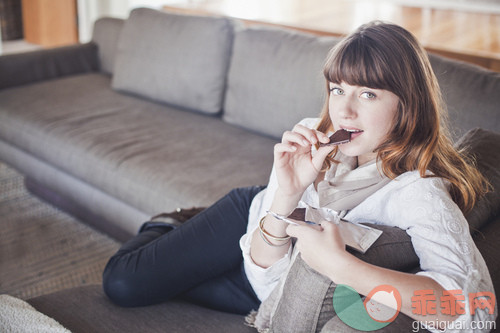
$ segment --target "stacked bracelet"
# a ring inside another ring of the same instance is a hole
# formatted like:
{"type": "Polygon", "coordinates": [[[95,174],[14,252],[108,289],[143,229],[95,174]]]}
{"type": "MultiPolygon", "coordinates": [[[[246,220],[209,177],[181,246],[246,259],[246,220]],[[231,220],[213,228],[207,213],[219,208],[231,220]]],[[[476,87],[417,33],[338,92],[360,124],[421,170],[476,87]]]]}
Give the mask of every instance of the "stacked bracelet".
{"type": "Polygon", "coordinates": [[[290,240],[290,236],[280,237],[275,236],[266,231],[263,226],[264,222],[265,216],[259,221],[259,228],[260,234],[262,238],[268,245],[276,247],[280,247],[285,245],[288,244],[289,240],[290,240]],[[279,244],[274,244],[268,239],[271,239],[278,242],[283,242],[285,243],[279,244]]]}

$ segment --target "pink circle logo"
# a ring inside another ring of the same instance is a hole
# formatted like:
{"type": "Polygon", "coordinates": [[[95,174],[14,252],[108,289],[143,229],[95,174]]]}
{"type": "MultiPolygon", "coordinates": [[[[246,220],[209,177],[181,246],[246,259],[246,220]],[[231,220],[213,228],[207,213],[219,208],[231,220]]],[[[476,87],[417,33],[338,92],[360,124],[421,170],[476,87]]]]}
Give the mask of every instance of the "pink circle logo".
{"type": "Polygon", "coordinates": [[[401,296],[397,289],[389,285],[381,285],[374,288],[367,296],[363,303],[367,313],[373,320],[382,323],[389,323],[395,320],[399,313],[402,305],[401,296]]]}

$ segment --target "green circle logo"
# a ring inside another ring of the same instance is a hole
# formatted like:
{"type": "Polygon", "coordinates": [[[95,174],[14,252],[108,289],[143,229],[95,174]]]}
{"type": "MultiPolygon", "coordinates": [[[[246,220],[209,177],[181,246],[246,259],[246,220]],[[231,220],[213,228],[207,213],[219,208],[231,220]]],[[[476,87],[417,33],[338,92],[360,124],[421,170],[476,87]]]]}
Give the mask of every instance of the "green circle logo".
{"type": "Polygon", "coordinates": [[[337,315],[344,323],[353,328],[362,331],[374,331],[385,327],[395,320],[398,315],[401,308],[401,297],[397,289],[389,285],[382,285],[378,286],[371,291],[363,301],[358,293],[352,287],[345,285],[337,285],[333,295],[333,306],[337,315]],[[388,305],[383,305],[381,302],[388,305]]]}

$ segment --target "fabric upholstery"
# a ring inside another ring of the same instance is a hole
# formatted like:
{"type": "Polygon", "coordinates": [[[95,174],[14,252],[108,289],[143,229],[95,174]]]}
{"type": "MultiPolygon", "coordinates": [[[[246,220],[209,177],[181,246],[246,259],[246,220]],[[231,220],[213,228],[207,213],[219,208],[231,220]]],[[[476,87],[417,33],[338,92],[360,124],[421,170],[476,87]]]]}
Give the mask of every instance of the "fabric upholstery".
{"type": "MultiPolygon", "coordinates": [[[[488,267],[497,298],[500,293],[500,256],[498,255],[500,252],[500,242],[498,241],[500,238],[500,216],[498,215],[480,230],[482,231],[476,234],[474,238],[476,245],[481,253],[488,267]]],[[[500,327],[500,316],[498,316],[496,320],[496,328],[500,327]]]]}
{"type": "Polygon", "coordinates": [[[74,333],[85,332],[105,333],[110,332],[146,332],[197,333],[201,332],[236,333],[255,333],[255,330],[244,325],[244,317],[237,315],[215,311],[188,303],[174,301],[146,307],[130,308],[121,308],[111,303],[101,290],[101,286],[93,285],[85,287],[76,288],[34,298],[27,301],[37,310],[53,318],[74,333]]]}
{"type": "Polygon", "coordinates": [[[81,221],[84,221],[93,227],[120,241],[124,241],[136,234],[141,224],[150,218],[151,214],[144,213],[132,206],[69,174],[64,172],[57,168],[12,145],[0,140],[0,156],[3,161],[8,161],[10,165],[26,176],[25,184],[29,191],[42,199],[55,205],[60,209],[76,217],[81,221]]]}
{"type": "Polygon", "coordinates": [[[233,28],[230,20],[222,18],[177,15],[144,8],[132,10],[129,18],[125,23],[119,40],[112,84],[113,88],[185,108],[208,113],[217,113],[221,111],[228,64],[231,51],[233,28]]]}
{"type": "Polygon", "coordinates": [[[314,333],[317,328],[321,329],[327,321],[334,316],[332,297],[328,292],[333,292],[333,288],[329,288],[334,283],[323,275],[308,266],[298,254],[289,272],[283,287],[283,292],[276,307],[272,321],[271,332],[291,332],[314,333]],[[318,321],[321,317],[322,321],[318,321]]]}
{"type": "Polygon", "coordinates": [[[439,82],[443,97],[448,109],[451,126],[451,131],[454,139],[458,139],[468,130],[472,128],[478,127],[489,130],[500,131],[500,112],[497,111],[500,104],[500,94],[496,93],[500,90],[500,73],[487,70],[477,66],[437,56],[432,54],[429,56],[433,68],[439,82]]]}
{"type": "Polygon", "coordinates": [[[46,49],[23,53],[8,54],[0,57],[0,89],[9,88],[41,81],[53,79],[65,76],[94,72],[98,70],[97,46],[93,43],[86,43],[50,49],[46,49]]]}
{"type": "Polygon", "coordinates": [[[178,207],[208,206],[234,188],[267,183],[272,163],[272,152],[275,141],[227,124],[217,118],[176,109],[120,94],[110,89],[108,76],[91,74],[67,78],[0,92],[2,107],[0,114],[0,138],[64,172],[152,216],[165,211],[171,211],[178,207]]]}
{"type": "MultiPolygon", "coordinates": [[[[326,277],[313,270],[301,259],[299,255],[293,264],[284,282],[282,295],[275,307],[275,311],[272,320],[272,332],[291,332],[294,327],[298,327],[300,332],[317,332],[335,315],[332,302],[332,295],[336,285],[326,277]]],[[[419,260],[413,248],[410,237],[404,230],[394,227],[380,225],[368,224],[369,226],[384,231],[371,247],[363,254],[351,251],[356,257],[366,262],[382,267],[399,271],[408,272],[412,271],[419,266],[419,260]]],[[[267,306],[264,301],[262,306],[267,306]]]]}
{"type": "Polygon", "coordinates": [[[374,243],[364,254],[353,250],[348,249],[353,255],[366,262],[382,267],[399,271],[410,272],[419,267],[419,259],[415,252],[409,235],[403,230],[399,228],[390,226],[370,224],[365,224],[371,227],[383,231],[382,235],[374,243]]]}
{"type": "Polygon", "coordinates": [[[480,229],[500,213],[500,133],[477,128],[469,131],[457,142],[457,148],[466,150],[474,159],[478,169],[489,182],[491,185],[491,191],[478,201],[471,212],[469,212],[466,216],[473,233],[480,229]]]}
{"type": "Polygon", "coordinates": [[[271,136],[280,137],[285,130],[289,130],[297,123],[304,118],[318,115],[321,111],[326,93],[326,85],[322,70],[323,64],[330,49],[339,40],[332,37],[318,37],[310,35],[295,33],[291,31],[262,27],[253,27],[236,32],[233,53],[229,72],[227,93],[223,117],[227,122],[271,136]]]}
{"type": "Polygon", "coordinates": [[[112,74],[114,66],[118,41],[124,24],[124,20],[115,18],[106,17],[98,19],[94,24],[94,27],[92,37],[92,41],[98,45],[98,52],[100,63],[100,70],[105,73],[112,74]]]}

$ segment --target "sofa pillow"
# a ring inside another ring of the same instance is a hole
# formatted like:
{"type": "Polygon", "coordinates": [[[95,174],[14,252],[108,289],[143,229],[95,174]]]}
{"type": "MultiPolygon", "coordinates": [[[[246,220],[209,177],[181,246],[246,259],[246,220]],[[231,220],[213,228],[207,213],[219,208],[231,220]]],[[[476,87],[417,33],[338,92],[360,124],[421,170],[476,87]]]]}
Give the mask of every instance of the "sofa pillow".
{"type": "MultiPolygon", "coordinates": [[[[333,309],[332,296],[336,286],[332,281],[310,268],[298,255],[285,279],[282,292],[273,308],[275,309],[271,320],[271,332],[289,332],[297,328],[302,332],[312,332],[319,331],[335,314],[333,309]]],[[[368,224],[369,226],[383,231],[382,235],[374,243],[364,254],[352,251],[355,256],[366,262],[382,267],[405,272],[414,271],[419,265],[419,260],[413,248],[410,236],[400,228],[382,225],[368,224]]],[[[269,308],[265,300],[259,310],[269,308]]],[[[257,318],[255,323],[262,322],[262,318],[257,318]]],[[[256,317],[267,315],[259,313],[256,317]]]]}
{"type": "Polygon", "coordinates": [[[184,108],[213,114],[221,111],[233,35],[233,25],[229,19],[212,17],[193,16],[172,14],[151,9],[141,8],[132,11],[125,23],[118,42],[112,87],[117,90],[131,93],[184,108]]]}
{"type": "Polygon", "coordinates": [[[381,235],[364,254],[354,250],[348,249],[353,255],[364,261],[380,267],[405,272],[412,272],[419,267],[419,259],[415,252],[411,241],[411,237],[403,230],[397,227],[367,223],[365,224],[371,227],[383,231],[381,235]]]}
{"type": "Polygon", "coordinates": [[[224,120],[230,123],[277,138],[281,136],[284,131],[290,129],[303,118],[310,117],[316,117],[321,111],[326,93],[326,87],[322,69],[328,52],[339,39],[332,37],[320,37],[276,28],[262,27],[250,27],[236,32],[232,57],[228,78],[228,85],[224,110],[224,120]]]}
{"type": "Polygon", "coordinates": [[[475,128],[467,132],[456,144],[456,148],[461,149],[465,149],[474,159],[478,169],[489,182],[491,185],[491,191],[478,201],[472,210],[465,216],[468,222],[472,232],[479,230],[500,213],[500,195],[499,191],[500,187],[500,133],[495,132],[479,128],[475,128]]]}

